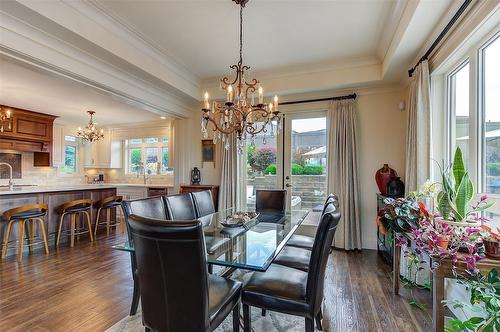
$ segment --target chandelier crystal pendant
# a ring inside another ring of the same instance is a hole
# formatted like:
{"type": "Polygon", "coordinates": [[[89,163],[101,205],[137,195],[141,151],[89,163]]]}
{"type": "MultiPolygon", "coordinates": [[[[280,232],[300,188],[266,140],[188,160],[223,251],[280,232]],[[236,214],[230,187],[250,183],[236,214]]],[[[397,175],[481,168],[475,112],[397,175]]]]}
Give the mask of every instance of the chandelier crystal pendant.
{"type": "Polygon", "coordinates": [[[9,110],[3,111],[2,112],[0,107],[0,109],[0,132],[3,133],[4,131],[4,123],[7,123],[7,127],[9,131],[10,130],[12,129],[12,122],[11,111],[9,110]]]}
{"type": "Polygon", "coordinates": [[[95,142],[100,140],[104,138],[104,130],[102,129],[98,130],[95,125],[93,121],[93,115],[96,113],[93,111],[87,111],[87,112],[90,116],[90,120],[88,124],[83,128],[79,127],[77,133],[77,137],[81,138],[85,141],[92,142],[90,143],[95,142]]]}
{"type": "Polygon", "coordinates": [[[214,144],[221,141],[226,149],[230,149],[230,135],[236,133],[238,141],[238,154],[242,151],[246,139],[250,137],[253,143],[257,135],[262,136],[263,144],[266,144],[266,135],[274,137],[281,128],[281,116],[278,110],[278,97],[274,96],[273,101],[269,103],[264,103],[263,88],[257,79],[247,79],[246,74],[250,67],[243,64],[242,54],[243,42],[243,9],[248,0],[233,0],[240,8],[239,62],[230,66],[231,72],[235,72],[234,78],[223,77],[220,81],[221,89],[226,92],[226,102],[215,101],[210,103],[208,91],[204,95],[204,104],[202,111],[201,129],[204,138],[208,138],[208,127],[211,122],[213,126],[213,140],[214,144]],[[256,103],[255,92],[258,96],[256,103]]]}

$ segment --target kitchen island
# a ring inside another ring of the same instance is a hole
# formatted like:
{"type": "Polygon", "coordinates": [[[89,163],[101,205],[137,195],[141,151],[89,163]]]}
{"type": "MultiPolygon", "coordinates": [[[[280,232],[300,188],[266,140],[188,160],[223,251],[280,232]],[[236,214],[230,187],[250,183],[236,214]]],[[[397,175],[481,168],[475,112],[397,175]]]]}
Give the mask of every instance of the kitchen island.
{"type": "MultiPolygon", "coordinates": [[[[94,202],[106,197],[123,194],[124,199],[131,199],[166,194],[172,189],[172,187],[163,185],[141,184],[117,184],[110,183],[106,184],[81,184],[62,186],[35,186],[21,185],[15,186],[12,190],[8,187],[0,187],[0,215],[7,210],[18,207],[33,204],[48,204],[48,209],[46,220],[46,227],[51,247],[54,242],[57,231],[58,223],[60,215],[58,211],[59,206],[70,201],[82,199],[90,199],[94,202]]],[[[18,235],[17,225],[15,225],[11,231],[10,240],[16,240],[18,235]]],[[[0,231],[1,239],[3,240],[6,226],[6,222],[0,222],[0,231]]],[[[97,212],[97,209],[91,208],[91,221],[94,226],[97,212]]],[[[117,211],[113,208],[111,219],[115,220],[117,211]]],[[[100,221],[104,221],[106,217],[105,213],[100,215],[100,221]]],[[[8,255],[15,254],[15,250],[9,249],[8,255]]],[[[60,241],[66,241],[68,237],[63,236],[60,241]]],[[[83,237],[83,240],[87,241],[87,237],[83,237]]]]}

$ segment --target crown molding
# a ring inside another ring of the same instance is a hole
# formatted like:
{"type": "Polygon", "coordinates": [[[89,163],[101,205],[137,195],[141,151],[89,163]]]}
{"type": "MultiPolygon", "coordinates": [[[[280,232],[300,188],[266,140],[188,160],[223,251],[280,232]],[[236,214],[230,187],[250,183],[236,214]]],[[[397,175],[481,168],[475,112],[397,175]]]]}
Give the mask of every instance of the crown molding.
{"type": "Polygon", "coordinates": [[[10,58],[43,70],[68,78],[108,93],[131,105],[162,115],[169,114],[173,116],[184,117],[186,112],[190,112],[193,105],[193,99],[180,97],[168,91],[163,90],[146,81],[132,75],[127,72],[109,64],[35,27],[20,19],[5,12],[0,12],[0,30],[2,38],[0,40],[0,53],[10,58]]]}
{"type": "Polygon", "coordinates": [[[115,19],[93,3],[82,1],[57,1],[43,2],[27,0],[17,0],[20,4],[57,24],[61,27],[77,35],[87,41],[123,60],[129,64],[164,82],[183,93],[193,98],[197,98],[200,90],[200,79],[177,61],[173,60],[169,55],[162,52],[115,19]]]}

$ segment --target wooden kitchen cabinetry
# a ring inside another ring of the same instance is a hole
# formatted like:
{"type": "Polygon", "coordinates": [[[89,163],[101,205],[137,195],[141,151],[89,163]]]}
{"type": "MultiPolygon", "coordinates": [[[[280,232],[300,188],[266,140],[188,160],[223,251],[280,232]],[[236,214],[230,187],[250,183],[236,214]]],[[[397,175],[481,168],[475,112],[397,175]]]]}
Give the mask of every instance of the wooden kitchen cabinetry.
{"type": "Polygon", "coordinates": [[[0,133],[0,149],[11,150],[25,152],[34,152],[34,166],[52,166],[53,125],[54,120],[58,117],[50,115],[34,112],[3,105],[0,105],[1,110],[10,110],[12,115],[12,125],[10,129],[5,125],[4,132],[0,133]]]}

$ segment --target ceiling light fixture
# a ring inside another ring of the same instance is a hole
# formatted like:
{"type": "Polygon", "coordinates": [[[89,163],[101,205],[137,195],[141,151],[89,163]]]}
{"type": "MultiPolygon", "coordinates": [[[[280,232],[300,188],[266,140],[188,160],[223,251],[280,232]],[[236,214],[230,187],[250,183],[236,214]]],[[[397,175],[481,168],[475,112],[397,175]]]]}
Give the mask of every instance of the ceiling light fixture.
{"type": "Polygon", "coordinates": [[[11,130],[12,126],[12,118],[11,111],[8,109],[4,111],[3,112],[1,106],[0,109],[0,132],[4,133],[4,124],[6,121],[8,129],[9,130],[11,130]]]}
{"type": "Polygon", "coordinates": [[[90,120],[88,124],[83,128],[79,127],[77,133],[77,137],[79,137],[86,141],[91,142],[95,142],[100,140],[104,138],[104,130],[102,129],[98,130],[95,125],[93,121],[93,115],[96,113],[93,111],[87,111],[87,112],[90,116],[90,120]]]}
{"type": "Polygon", "coordinates": [[[231,80],[227,77],[223,77],[220,81],[221,89],[226,92],[226,100],[224,103],[215,101],[211,104],[209,100],[209,94],[205,91],[204,98],[204,104],[202,111],[201,129],[204,137],[208,138],[208,125],[210,121],[213,125],[213,142],[216,143],[221,140],[225,148],[229,150],[230,144],[229,135],[236,132],[238,140],[238,152],[241,153],[245,141],[249,136],[253,143],[256,135],[262,134],[263,143],[266,144],[266,135],[274,136],[281,128],[281,117],[278,108],[278,98],[276,95],[271,103],[265,103],[263,96],[263,89],[260,83],[257,79],[247,79],[245,76],[250,67],[243,64],[242,54],[243,42],[243,9],[248,0],[232,0],[240,6],[239,63],[230,66],[231,71],[230,76],[235,70],[235,77],[231,80]],[[257,103],[255,103],[255,95],[256,91],[258,95],[257,103]]]}

